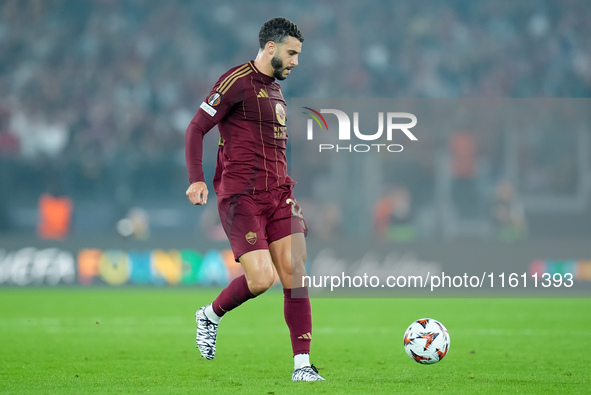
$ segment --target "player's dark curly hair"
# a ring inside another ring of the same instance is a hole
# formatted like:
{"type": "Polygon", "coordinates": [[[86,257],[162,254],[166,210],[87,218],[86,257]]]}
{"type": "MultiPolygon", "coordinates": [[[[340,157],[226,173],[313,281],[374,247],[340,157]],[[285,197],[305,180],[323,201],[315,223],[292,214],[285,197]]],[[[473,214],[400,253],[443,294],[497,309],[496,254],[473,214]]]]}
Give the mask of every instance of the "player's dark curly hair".
{"type": "Polygon", "coordinates": [[[259,44],[261,49],[263,49],[268,41],[272,41],[279,44],[284,42],[290,36],[295,38],[302,42],[304,41],[304,37],[298,28],[296,24],[285,18],[281,17],[277,17],[267,21],[261,28],[259,35],[259,44]]]}

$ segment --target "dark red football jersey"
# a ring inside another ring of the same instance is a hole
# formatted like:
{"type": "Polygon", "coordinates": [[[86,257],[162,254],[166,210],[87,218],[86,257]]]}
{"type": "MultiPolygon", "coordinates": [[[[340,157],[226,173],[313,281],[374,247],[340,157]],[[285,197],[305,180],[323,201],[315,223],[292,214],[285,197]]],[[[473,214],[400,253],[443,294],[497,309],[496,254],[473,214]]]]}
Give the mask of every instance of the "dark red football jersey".
{"type": "Polygon", "coordinates": [[[233,68],[222,75],[196,113],[187,130],[185,140],[185,150],[190,182],[204,181],[202,166],[203,136],[217,123],[221,135],[214,181],[214,188],[218,196],[226,196],[236,194],[252,194],[273,189],[280,186],[294,184],[287,173],[286,154],[287,129],[286,124],[286,104],[279,85],[274,78],[259,72],[252,61],[233,68]]]}

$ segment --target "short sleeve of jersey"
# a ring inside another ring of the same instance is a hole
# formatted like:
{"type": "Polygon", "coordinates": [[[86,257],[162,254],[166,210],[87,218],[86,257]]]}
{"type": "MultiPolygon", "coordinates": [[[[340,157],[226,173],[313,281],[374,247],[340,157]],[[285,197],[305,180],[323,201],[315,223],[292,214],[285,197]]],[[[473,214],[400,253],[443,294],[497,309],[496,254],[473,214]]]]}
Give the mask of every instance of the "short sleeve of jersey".
{"type": "Polygon", "coordinates": [[[252,72],[252,67],[248,63],[235,68],[222,75],[198,110],[193,121],[199,124],[203,130],[209,130],[223,119],[232,109],[236,105],[244,100],[244,93],[242,85],[242,78],[252,72]]]}

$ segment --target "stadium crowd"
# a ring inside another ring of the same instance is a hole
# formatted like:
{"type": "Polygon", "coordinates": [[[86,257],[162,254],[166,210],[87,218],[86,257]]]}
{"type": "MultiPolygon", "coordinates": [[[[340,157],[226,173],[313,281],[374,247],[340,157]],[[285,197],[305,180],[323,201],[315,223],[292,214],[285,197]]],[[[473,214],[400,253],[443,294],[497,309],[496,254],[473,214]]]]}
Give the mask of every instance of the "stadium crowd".
{"type": "MultiPolygon", "coordinates": [[[[114,197],[123,204],[141,195],[162,198],[182,194],[187,181],[184,166],[184,132],[189,120],[221,72],[256,55],[258,27],[271,16],[284,15],[298,23],[306,38],[297,73],[282,86],[286,98],[305,97],[591,97],[591,9],[586,0],[542,1],[391,1],[387,0],[359,1],[307,0],[282,4],[263,1],[239,2],[108,0],[81,1],[75,0],[5,0],[0,3],[0,149],[1,207],[50,191],[83,198],[114,197]]],[[[435,165],[424,165],[425,157],[435,157],[435,152],[427,152],[422,157],[408,158],[411,167],[425,171],[425,180],[434,180],[435,165]]],[[[206,156],[205,170],[212,174],[215,155],[206,156]]],[[[493,148],[489,148],[493,157],[503,156],[493,148]]],[[[490,138],[475,143],[486,144],[490,138]]]]}

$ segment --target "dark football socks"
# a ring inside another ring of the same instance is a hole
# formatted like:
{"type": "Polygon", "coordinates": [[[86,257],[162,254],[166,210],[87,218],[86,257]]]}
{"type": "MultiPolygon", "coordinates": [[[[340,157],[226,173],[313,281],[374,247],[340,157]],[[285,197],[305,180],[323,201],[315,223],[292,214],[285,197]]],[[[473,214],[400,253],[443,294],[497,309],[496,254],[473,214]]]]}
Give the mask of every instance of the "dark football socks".
{"type": "Polygon", "coordinates": [[[218,296],[214,301],[212,305],[213,312],[221,318],[225,313],[230,311],[239,306],[246,301],[255,297],[249,289],[245,275],[243,275],[234,279],[218,296]]]}
{"type": "Polygon", "coordinates": [[[310,345],[312,337],[312,322],[310,301],[308,295],[308,290],[305,286],[304,288],[284,289],[284,312],[285,320],[289,329],[294,356],[301,354],[310,354],[310,345]]]}

